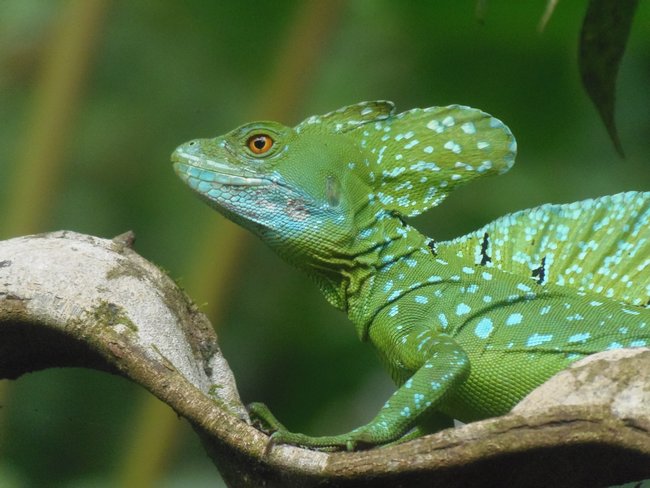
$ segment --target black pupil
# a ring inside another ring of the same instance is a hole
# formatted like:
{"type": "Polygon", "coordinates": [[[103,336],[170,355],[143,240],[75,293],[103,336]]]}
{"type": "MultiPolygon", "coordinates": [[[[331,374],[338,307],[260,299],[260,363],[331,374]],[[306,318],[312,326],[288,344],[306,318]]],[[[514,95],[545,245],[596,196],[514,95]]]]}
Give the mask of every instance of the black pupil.
{"type": "Polygon", "coordinates": [[[266,143],[266,139],[262,136],[260,136],[256,138],[253,143],[256,149],[261,150],[265,147],[266,143]]]}

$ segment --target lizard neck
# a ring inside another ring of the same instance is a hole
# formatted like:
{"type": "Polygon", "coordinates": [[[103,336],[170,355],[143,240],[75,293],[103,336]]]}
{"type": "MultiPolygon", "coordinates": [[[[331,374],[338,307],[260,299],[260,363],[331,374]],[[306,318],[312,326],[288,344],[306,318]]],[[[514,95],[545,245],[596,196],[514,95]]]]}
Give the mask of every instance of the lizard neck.
{"type": "Polygon", "coordinates": [[[436,262],[437,257],[434,240],[421,234],[414,228],[394,217],[385,229],[386,235],[383,245],[377,247],[371,264],[364,266],[364,279],[351,282],[348,288],[348,316],[355,325],[360,339],[364,342],[368,337],[368,329],[381,310],[405,295],[421,287],[432,285],[427,279],[441,270],[442,266],[436,262]]]}
{"type": "Polygon", "coordinates": [[[389,281],[393,281],[396,287],[402,279],[407,283],[420,273],[412,265],[424,258],[430,260],[433,251],[429,245],[432,241],[391,213],[380,211],[365,219],[357,218],[365,224],[348,227],[342,238],[331,241],[332,232],[307,237],[303,235],[294,242],[285,236],[265,235],[264,240],[286,260],[309,275],[317,283],[329,302],[341,310],[345,311],[356,326],[361,338],[365,338],[367,326],[372,319],[375,298],[378,288],[385,289],[389,281]],[[314,241],[309,245],[304,244],[308,241],[314,241]]]}
{"type": "Polygon", "coordinates": [[[436,267],[435,258],[435,242],[390,213],[379,217],[372,226],[360,231],[357,237],[356,247],[359,251],[354,255],[353,266],[341,272],[346,310],[350,319],[355,325],[358,335],[362,341],[367,339],[369,326],[382,308],[407,293],[426,283],[426,278],[432,275],[436,267]]]}

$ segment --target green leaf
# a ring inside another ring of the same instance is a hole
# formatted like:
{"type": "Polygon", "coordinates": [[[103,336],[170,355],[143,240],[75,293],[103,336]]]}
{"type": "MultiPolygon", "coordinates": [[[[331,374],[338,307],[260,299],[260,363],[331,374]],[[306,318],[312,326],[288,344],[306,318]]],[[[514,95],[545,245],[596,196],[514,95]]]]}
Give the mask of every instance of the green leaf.
{"type": "Polygon", "coordinates": [[[638,0],[590,0],[581,31],[579,53],[579,67],[584,87],[597,109],[603,121],[617,151],[623,157],[623,150],[618,135],[614,117],[616,79],[620,63],[624,52],[638,0]]]}

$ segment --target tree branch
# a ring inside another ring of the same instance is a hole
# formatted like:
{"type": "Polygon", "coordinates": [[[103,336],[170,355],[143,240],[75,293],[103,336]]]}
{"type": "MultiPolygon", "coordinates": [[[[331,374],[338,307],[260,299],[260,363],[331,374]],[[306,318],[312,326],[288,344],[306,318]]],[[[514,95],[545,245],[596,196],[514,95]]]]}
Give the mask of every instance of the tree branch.
{"type": "Polygon", "coordinates": [[[274,486],[291,487],[327,486],[354,487],[517,484],[566,486],[619,483],[650,477],[650,349],[614,351],[590,357],[541,386],[508,415],[471,424],[390,447],[351,453],[322,453],[289,446],[268,446],[268,437],[250,426],[236,389],[234,378],[218,347],[216,337],[206,317],[164,273],[130,249],[131,234],[108,240],[66,231],[0,241],[0,378],[16,378],[23,373],[54,366],[84,366],[118,374],[137,382],[191,421],[216,466],[230,485],[240,487],[274,486]]]}

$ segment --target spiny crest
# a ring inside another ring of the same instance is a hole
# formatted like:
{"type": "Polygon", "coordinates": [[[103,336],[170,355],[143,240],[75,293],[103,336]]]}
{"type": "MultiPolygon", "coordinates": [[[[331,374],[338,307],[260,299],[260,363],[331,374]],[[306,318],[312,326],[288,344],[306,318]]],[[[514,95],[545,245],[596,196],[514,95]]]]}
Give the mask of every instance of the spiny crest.
{"type": "Polygon", "coordinates": [[[494,267],[535,280],[541,284],[551,283],[574,288],[581,292],[592,292],[633,305],[650,308],[650,192],[629,192],[563,205],[545,205],[504,216],[476,231],[451,241],[438,244],[438,249],[446,249],[479,265],[494,267]]]}
{"type": "Polygon", "coordinates": [[[348,168],[357,171],[365,171],[374,191],[370,194],[371,204],[380,204],[383,208],[407,216],[415,216],[440,202],[454,188],[480,176],[505,173],[513,164],[516,152],[516,142],[508,127],[499,120],[479,110],[459,105],[412,110],[395,115],[393,103],[386,101],[374,101],[348,106],[321,116],[312,116],[295,128],[299,132],[312,126],[338,133],[345,133],[357,140],[364,160],[346,162],[348,168]]]}
{"type": "Polygon", "coordinates": [[[371,122],[381,121],[390,117],[393,113],[395,108],[393,102],[380,100],[381,101],[362,102],[357,104],[346,106],[323,115],[315,115],[311,116],[296,126],[295,130],[299,133],[309,126],[316,125],[327,128],[333,132],[338,133],[344,133],[371,122]]]}

